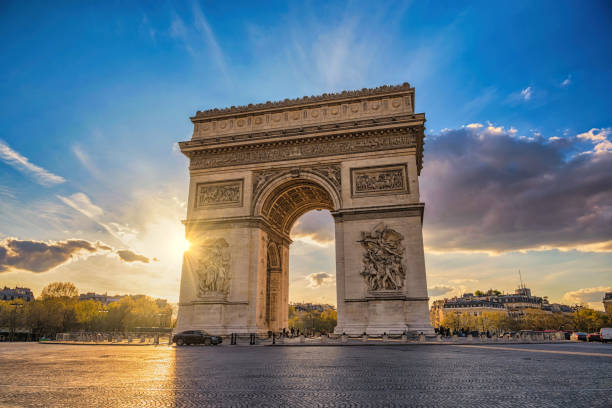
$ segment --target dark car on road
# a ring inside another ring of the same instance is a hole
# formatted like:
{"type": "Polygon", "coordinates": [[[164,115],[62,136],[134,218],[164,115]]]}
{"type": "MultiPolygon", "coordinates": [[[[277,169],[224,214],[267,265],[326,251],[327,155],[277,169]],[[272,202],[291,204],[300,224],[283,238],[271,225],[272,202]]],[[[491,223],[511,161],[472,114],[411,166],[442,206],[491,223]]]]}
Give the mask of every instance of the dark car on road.
{"type": "Polygon", "coordinates": [[[587,335],[587,342],[594,342],[592,341],[601,342],[602,340],[602,339],[599,333],[591,333],[587,335]]]}
{"type": "Polygon", "coordinates": [[[204,331],[200,330],[189,330],[178,333],[173,336],[173,342],[179,346],[195,344],[216,345],[222,343],[222,339],[219,337],[210,335],[204,331]]]}

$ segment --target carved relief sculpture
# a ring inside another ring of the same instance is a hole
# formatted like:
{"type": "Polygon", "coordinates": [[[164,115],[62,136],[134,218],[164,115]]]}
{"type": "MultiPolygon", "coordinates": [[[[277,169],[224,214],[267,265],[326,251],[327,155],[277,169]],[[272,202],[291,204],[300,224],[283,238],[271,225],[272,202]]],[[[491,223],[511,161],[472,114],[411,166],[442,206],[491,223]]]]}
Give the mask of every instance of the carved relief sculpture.
{"type": "Polygon", "coordinates": [[[204,298],[209,297],[227,297],[229,292],[230,276],[230,257],[229,244],[221,237],[216,239],[210,239],[201,246],[201,255],[195,266],[195,271],[198,277],[198,297],[204,298]]]}
{"type": "Polygon", "coordinates": [[[212,207],[233,205],[242,206],[242,180],[234,180],[236,181],[207,183],[201,183],[197,185],[196,202],[196,207],[212,207]]]}
{"type": "Polygon", "coordinates": [[[403,282],[405,278],[405,271],[403,265],[403,257],[404,249],[401,243],[403,236],[399,233],[381,223],[374,228],[371,232],[362,232],[362,238],[359,242],[362,246],[364,250],[363,261],[363,269],[361,273],[365,280],[369,290],[375,291],[382,290],[400,290],[403,286],[403,282]]]}
{"type": "Polygon", "coordinates": [[[352,191],[353,196],[361,196],[387,194],[403,194],[408,193],[407,173],[405,164],[395,166],[375,167],[351,169],[352,191]]]}

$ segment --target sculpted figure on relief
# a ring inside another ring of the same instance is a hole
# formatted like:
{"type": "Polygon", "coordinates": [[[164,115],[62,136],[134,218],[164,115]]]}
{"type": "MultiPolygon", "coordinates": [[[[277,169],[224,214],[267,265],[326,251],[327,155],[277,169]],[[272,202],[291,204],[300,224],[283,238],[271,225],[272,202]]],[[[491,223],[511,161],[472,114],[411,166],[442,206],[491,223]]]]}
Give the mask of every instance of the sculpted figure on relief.
{"type": "Polygon", "coordinates": [[[364,250],[363,259],[363,269],[361,274],[364,278],[369,289],[373,291],[384,290],[398,290],[402,288],[405,277],[405,271],[402,264],[404,249],[401,243],[403,236],[399,233],[381,223],[374,228],[371,232],[362,232],[362,238],[359,242],[362,246],[364,250]]]}
{"type": "Polygon", "coordinates": [[[201,248],[201,255],[196,264],[195,270],[199,279],[198,288],[198,297],[221,296],[226,297],[229,293],[230,273],[230,259],[229,244],[221,237],[216,239],[211,239],[204,243],[201,248]]]}

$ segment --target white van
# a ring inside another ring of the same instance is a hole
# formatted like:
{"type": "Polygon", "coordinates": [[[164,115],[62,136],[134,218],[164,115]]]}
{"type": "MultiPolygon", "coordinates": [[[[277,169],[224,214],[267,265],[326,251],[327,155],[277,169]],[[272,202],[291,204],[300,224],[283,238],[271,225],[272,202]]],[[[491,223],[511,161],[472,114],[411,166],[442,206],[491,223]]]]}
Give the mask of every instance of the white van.
{"type": "Polygon", "coordinates": [[[600,331],[601,341],[604,342],[612,341],[612,328],[601,328],[600,331]]]}

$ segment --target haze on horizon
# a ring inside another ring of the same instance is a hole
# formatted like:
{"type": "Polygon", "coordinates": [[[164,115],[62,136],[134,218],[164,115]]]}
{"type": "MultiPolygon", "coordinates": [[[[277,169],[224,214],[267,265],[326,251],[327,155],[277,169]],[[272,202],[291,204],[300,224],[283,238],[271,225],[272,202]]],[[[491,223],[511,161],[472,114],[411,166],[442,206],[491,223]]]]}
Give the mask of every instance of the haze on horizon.
{"type": "MultiPolygon", "coordinates": [[[[451,3],[442,6],[424,2],[274,3],[256,6],[206,2],[112,2],[88,4],[7,1],[0,6],[0,31],[4,39],[0,49],[0,240],[0,286],[28,286],[38,294],[46,284],[56,281],[73,281],[81,292],[143,293],[177,302],[182,252],[187,246],[181,221],[186,215],[188,163],[175,142],[191,138],[192,127],[188,118],[198,110],[408,82],[416,89],[416,111],[426,113],[428,127],[420,189],[426,206],[424,224],[428,286],[431,299],[491,288],[511,292],[519,285],[518,269],[534,295],[548,296],[552,302],[584,303],[601,310],[603,293],[612,290],[612,100],[612,11],[609,2],[521,1],[499,4],[489,2],[451,3]]],[[[328,211],[312,211],[294,225],[290,264],[290,301],[336,303],[333,222],[328,211]]]]}

